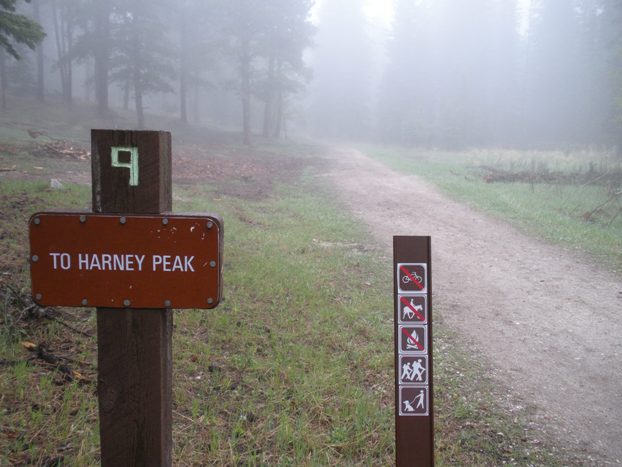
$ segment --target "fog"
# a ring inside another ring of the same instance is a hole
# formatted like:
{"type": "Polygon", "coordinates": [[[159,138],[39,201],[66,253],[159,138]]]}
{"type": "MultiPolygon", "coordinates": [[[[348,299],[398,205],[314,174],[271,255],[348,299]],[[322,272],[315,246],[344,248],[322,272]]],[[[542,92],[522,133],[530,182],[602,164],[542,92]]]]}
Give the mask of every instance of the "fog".
{"type": "Polygon", "coordinates": [[[489,147],[543,148],[615,147],[622,141],[622,3],[613,0],[395,0],[392,5],[374,0],[311,1],[305,0],[36,0],[18,3],[18,11],[41,24],[47,36],[33,51],[25,44],[17,44],[14,54],[3,50],[0,60],[3,108],[9,106],[11,95],[63,101],[69,105],[92,105],[103,118],[125,110],[134,112],[137,128],[149,128],[149,114],[173,116],[184,122],[240,132],[244,142],[251,144],[254,138],[283,138],[295,135],[442,148],[489,147]]]}

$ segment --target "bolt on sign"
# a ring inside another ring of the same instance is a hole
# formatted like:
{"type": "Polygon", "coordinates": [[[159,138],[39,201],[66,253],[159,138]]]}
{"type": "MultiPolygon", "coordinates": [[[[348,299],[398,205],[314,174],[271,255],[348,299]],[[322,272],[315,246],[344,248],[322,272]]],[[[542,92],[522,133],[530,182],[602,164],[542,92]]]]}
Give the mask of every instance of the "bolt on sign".
{"type": "Polygon", "coordinates": [[[395,354],[395,412],[396,434],[396,466],[401,467],[421,467],[434,465],[433,412],[433,402],[432,385],[433,378],[432,355],[431,265],[430,237],[394,236],[394,332],[395,354]]]}
{"type": "Polygon", "coordinates": [[[172,213],[172,161],[170,133],[151,131],[93,130],[91,134],[92,146],[92,189],[93,213],[43,212],[32,215],[29,223],[31,276],[33,300],[43,306],[95,306],[97,315],[99,430],[102,466],[140,465],[172,466],[172,354],[173,308],[213,308],[221,301],[223,224],[219,215],[172,213]]]}

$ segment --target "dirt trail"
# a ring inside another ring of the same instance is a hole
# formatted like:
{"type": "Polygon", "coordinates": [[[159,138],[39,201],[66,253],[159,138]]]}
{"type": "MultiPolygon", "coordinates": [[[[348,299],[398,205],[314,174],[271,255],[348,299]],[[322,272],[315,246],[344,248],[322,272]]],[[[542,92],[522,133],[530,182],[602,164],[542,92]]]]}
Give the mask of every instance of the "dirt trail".
{"type": "Polygon", "coordinates": [[[564,445],[593,455],[596,464],[619,464],[622,460],[622,287],[620,277],[577,257],[562,249],[526,236],[510,226],[448,199],[432,186],[414,176],[400,174],[352,149],[335,147],[331,154],[334,164],[327,175],[355,214],[364,220],[382,243],[390,248],[393,234],[432,235],[434,271],[434,290],[437,318],[461,335],[475,358],[482,353],[495,368],[495,373],[513,394],[525,402],[536,406],[549,431],[558,436],[564,445]]]}

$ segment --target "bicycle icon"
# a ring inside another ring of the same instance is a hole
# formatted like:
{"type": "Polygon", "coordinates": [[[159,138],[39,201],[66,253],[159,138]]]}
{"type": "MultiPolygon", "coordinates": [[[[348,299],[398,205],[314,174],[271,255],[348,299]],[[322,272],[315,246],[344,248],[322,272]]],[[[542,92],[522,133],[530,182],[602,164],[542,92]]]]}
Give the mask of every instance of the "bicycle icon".
{"type": "Polygon", "coordinates": [[[402,276],[401,280],[404,285],[406,285],[413,281],[413,279],[417,281],[419,283],[417,284],[422,284],[423,278],[413,271],[409,273],[411,274],[410,275],[406,274],[402,276]]]}

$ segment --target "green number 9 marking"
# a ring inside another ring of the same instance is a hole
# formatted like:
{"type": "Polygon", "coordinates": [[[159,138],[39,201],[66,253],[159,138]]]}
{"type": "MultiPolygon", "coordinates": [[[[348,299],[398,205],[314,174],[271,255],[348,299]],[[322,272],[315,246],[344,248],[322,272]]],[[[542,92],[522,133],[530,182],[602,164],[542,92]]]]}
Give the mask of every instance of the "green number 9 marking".
{"type": "Polygon", "coordinates": [[[137,147],[111,147],[111,153],[112,167],[129,169],[130,173],[129,184],[131,186],[138,186],[139,182],[139,175],[138,158],[139,156],[137,147]],[[119,153],[126,152],[130,153],[130,162],[119,162],[119,153]]]}

